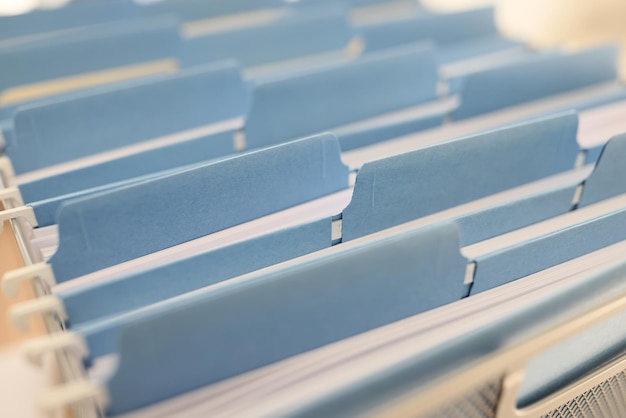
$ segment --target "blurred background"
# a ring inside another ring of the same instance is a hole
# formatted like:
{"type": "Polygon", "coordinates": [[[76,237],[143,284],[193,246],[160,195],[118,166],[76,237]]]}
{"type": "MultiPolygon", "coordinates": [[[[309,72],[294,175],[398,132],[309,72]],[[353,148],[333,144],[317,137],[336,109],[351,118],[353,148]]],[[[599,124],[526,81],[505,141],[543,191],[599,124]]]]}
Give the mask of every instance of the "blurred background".
{"type": "MultiPolygon", "coordinates": [[[[496,12],[496,22],[501,32],[507,37],[523,41],[536,48],[562,47],[567,48],[581,48],[609,42],[616,42],[626,45],[626,1],[621,0],[446,0],[414,0],[432,10],[444,12],[457,11],[494,5],[496,12]]],[[[94,2],[107,0],[0,0],[0,15],[16,15],[39,9],[51,9],[62,7],[71,2],[94,2]]],[[[135,0],[136,3],[153,3],[169,0],[135,0]]],[[[622,74],[625,74],[626,61],[622,58],[622,74]]]]}

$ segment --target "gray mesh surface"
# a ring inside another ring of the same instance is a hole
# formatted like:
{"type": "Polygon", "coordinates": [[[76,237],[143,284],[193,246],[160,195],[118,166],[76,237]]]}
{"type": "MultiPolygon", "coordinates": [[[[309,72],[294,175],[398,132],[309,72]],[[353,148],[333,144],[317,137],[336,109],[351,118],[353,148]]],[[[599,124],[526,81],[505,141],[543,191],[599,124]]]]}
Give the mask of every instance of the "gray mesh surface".
{"type": "Polygon", "coordinates": [[[542,417],[543,418],[617,418],[626,417],[626,376],[625,372],[621,372],[616,375],[603,382],[577,397],[565,403],[542,417]]]}

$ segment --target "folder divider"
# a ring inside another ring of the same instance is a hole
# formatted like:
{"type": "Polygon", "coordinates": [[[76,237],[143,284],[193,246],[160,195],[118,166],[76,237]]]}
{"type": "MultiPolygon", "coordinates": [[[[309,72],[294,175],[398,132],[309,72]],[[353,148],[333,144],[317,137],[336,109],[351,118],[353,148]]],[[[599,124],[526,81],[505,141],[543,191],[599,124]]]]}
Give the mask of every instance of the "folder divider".
{"type": "MultiPolygon", "coordinates": [[[[248,262],[239,261],[239,256],[228,257],[235,262],[209,261],[224,254],[239,254],[244,250],[254,254],[269,254],[260,261],[266,266],[294,258],[294,251],[299,251],[303,244],[290,244],[285,248],[282,243],[305,241],[317,250],[346,241],[463,204],[481,197],[534,181],[572,167],[577,147],[575,139],[576,116],[572,113],[481,135],[446,145],[418,151],[401,159],[402,164],[398,165],[396,158],[372,163],[370,176],[357,175],[357,184],[350,205],[363,200],[366,192],[374,186],[368,185],[369,179],[374,174],[401,169],[406,170],[400,178],[416,179],[412,181],[384,183],[375,180],[375,188],[387,189],[383,203],[390,202],[385,212],[369,213],[377,207],[349,211],[350,206],[331,220],[325,218],[294,228],[278,230],[242,243],[231,243],[217,250],[212,250],[140,273],[127,274],[101,282],[57,292],[58,296],[65,300],[75,325],[94,318],[93,313],[105,316],[140,307],[233,277],[247,268],[248,262]],[[448,192],[448,182],[453,185],[472,164],[479,164],[482,170],[487,166],[496,171],[489,173],[491,188],[480,191],[478,195],[462,195],[456,190],[448,192]],[[437,187],[422,182],[419,174],[430,167],[449,172],[437,187]],[[494,154],[481,154],[497,164],[488,164],[464,147],[458,147],[466,143],[473,143],[479,155],[483,149],[494,149],[494,154]],[[527,159],[529,151],[533,156],[540,148],[545,160],[533,158],[539,163],[535,166],[520,165],[516,158],[527,159]],[[367,226],[367,230],[359,235],[350,230],[356,223],[367,226]],[[398,187],[406,187],[395,198],[392,191],[398,187]],[[470,165],[449,164],[449,157],[454,161],[463,161],[470,165]],[[168,281],[171,276],[178,276],[178,281],[168,281]],[[103,292],[112,298],[98,298],[103,292]],[[529,174],[520,176],[520,170],[527,170],[529,174]],[[509,171],[509,164],[515,164],[516,169],[509,171]],[[514,180],[504,180],[504,173],[514,180]],[[388,212],[391,208],[402,216],[388,212]],[[345,219],[348,215],[350,222],[347,228],[345,219]],[[157,287],[148,284],[161,283],[157,287]],[[208,270],[201,266],[212,266],[208,270]]],[[[577,182],[563,188],[551,189],[519,201],[469,213],[459,218],[464,245],[480,240],[481,234],[488,234],[483,239],[567,212],[570,208],[577,182]],[[481,227],[486,218],[490,221],[489,227],[481,227]],[[536,203],[542,203],[541,210],[536,209],[536,203]]]]}
{"type": "Polygon", "coordinates": [[[124,158],[116,159],[82,169],[45,178],[39,181],[28,183],[23,183],[20,187],[24,186],[22,192],[26,199],[43,194],[44,200],[29,199],[30,204],[35,210],[40,227],[55,225],[57,221],[57,212],[64,202],[75,199],[132,185],[210,163],[214,163],[224,159],[232,157],[232,139],[236,132],[232,129],[207,136],[203,136],[193,140],[166,147],[159,147],[154,150],[124,158]],[[68,186],[71,188],[78,184],[79,191],[62,194],[54,194],[55,188],[61,189],[68,186]],[[81,177],[93,174],[94,170],[98,174],[103,172],[108,173],[96,179],[96,186],[90,187],[94,182],[94,177],[81,177]],[[125,178],[129,172],[140,176],[121,181],[114,181],[120,177],[125,178]],[[85,189],[80,190],[81,179],[88,185],[85,189]],[[172,146],[181,153],[177,154],[172,152],[172,146]],[[46,194],[51,192],[52,198],[45,198],[46,194]],[[143,162],[147,162],[145,166],[136,167],[143,162]],[[148,174],[141,175],[145,170],[148,174]],[[111,183],[106,182],[110,179],[111,183]]]}
{"type": "Polygon", "coordinates": [[[354,31],[347,22],[345,9],[331,7],[330,11],[326,10],[318,11],[314,10],[299,14],[271,25],[214,34],[187,39],[182,45],[181,56],[182,66],[187,67],[223,59],[231,59],[234,53],[241,67],[249,67],[278,62],[313,54],[342,50],[346,47],[354,35],[354,31]]]}
{"type": "Polygon", "coordinates": [[[393,49],[365,56],[352,62],[327,66],[324,70],[320,69],[304,71],[297,75],[256,82],[254,89],[251,109],[246,120],[245,131],[247,147],[252,149],[283,142],[384,113],[412,106],[435,99],[438,79],[437,66],[434,50],[429,44],[418,44],[393,49]]]}
{"type": "Polygon", "coordinates": [[[438,46],[449,45],[459,42],[490,36],[497,34],[494,18],[494,10],[490,8],[445,14],[424,13],[412,18],[398,21],[367,25],[358,29],[365,42],[367,52],[379,50],[403,44],[413,43],[419,41],[430,40],[438,46]]]}
{"type": "Polygon", "coordinates": [[[603,215],[590,220],[541,237],[530,240],[483,255],[474,259],[477,266],[471,291],[472,295],[510,282],[556,265],[617,243],[626,239],[625,230],[621,227],[626,221],[626,211],[619,210],[612,213],[603,215]]]}
{"type": "Polygon", "coordinates": [[[19,97],[9,98],[9,89],[35,83],[102,70],[166,59],[175,59],[178,55],[181,40],[178,35],[178,21],[168,17],[161,17],[133,22],[116,22],[99,29],[81,30],[79,40],[74,35],[71,41],[62,36],[33,42],[26,45],[8,46],[0,49],[3,65],[0,72],[2,78],[0,104],[11,105],[19,102],[19,97]],[[81,56],[81,60],[73,59],[77,56],[81,56]]]}
{"type": "Polygon", "coordinates": [[[120,362],[115,374],[107,384],[111,402],[109,412],[114,414],[123,412],[263,365],[416,313],[461,297],[466,262],[458,251],[458,233],[454,225],[444,225],[401,235],[360,246],[349,246],[330,257],[312,256],[297,265],[264,274],[263,271],[242,277],[240,285],[215,289],[193,301],[181,300],[180,306],[134,320],[120,331],[119,344],[120,362]],[[420,291],[426,283],[437,283],[437,293],[420,291]],[[285,327],[272,326],[277,317],[290,319],[285,327]],[[333,330],[315,325],[332,318],[333,330]],[[151,356],[143,356],[141,348],[148,346],[155,348],[151,356]],[[149,382],[141,370],[155,370],[149,382]],[[226,361],[219,353],[227,353],[233,361],[226,361]],[[254,348],[245,341],[258,341],[254,348]],[[230,330],[226,335],[220,331],[223,327],[230,330]],[[179,353],[174,360],[169,353],[179,353]],[[308,332],[310,328],[318,329],[316,333],[308,332]],[[281,292],[273,290],[280,284],[281,292]],[[169,358],[162,364],[159,358],[169,358]]]}
{"type": "Polygon", "coordinates": [[[461,239],[463,246],[471,245],[517,229],[525,227],[569,212],[573,207],[572,201],[580,184],[578,179],[567,184],[552,187],[543,192],[510,202],[463,215],[455,219],[461,231],[461,239]]]}
{"type": "Polygon", "coordinates": [[[222,17],[247,12],[252,12],[265,9],[270,9],[283,8],[289,3],[282,0],[249,0],[213,1],[209,3],[205,0],[176,0],[172,1],[160,1],[138,6],[141,14],[149,16],[168,14],[173,14],[185,21],[195,21],[203,19],[222,17]]]}
{"type": "Polygon", "coordinates": [[[486,113],[506,107],[599,83],[617,79],[617,71],[615,66],[617,49],[613,47],[601,47],[569,55],[560,54],[549,52],[505,65],[451,79],[452,92],[459,93],[462,98],[461,105],[451,114],[455,121],[486,113]],[[485,91],[498,93],[486,95],[485,91]],[[533,73],[533,78],[527,75],[533,73]]]}
{"type": "Polygon", "coordinates": [[[18,174],[49,167],[79,158],[175,133],[183,130],[211,124],[230,118],[240,117],[246,111],[248,87],[243,81],[237,65],[231,62],[221,62],[184,71],[174,75],[164,76],[105,91],[94,95],[86,95],[69,100],[40,105],[32,105],[18,111],[14,119],[13,139],[6,149],[18,174]],[[186,112],[179,112],[181,117],[173,118],[172,113],[184,108],[186,112]],[[122,103],[132,103],[129,108],[123,108],[122,103]],[[68,116],[72,114],[72,124],[68,126],[68,116]],[[90,137],[91,141],[83,141],[86,136],[90,137]],[[59,120],[66,122],[60,126],[59,120]]]}
{"type": "Polygon", "coordinates": [[[166,248],[320,197],[348,188],[348,168],[341,162],[338,140],[329,133],[247,154],[193,169],[174,175],[67,203],[61,207],[58,217],[60,243],[57,251],[50,261],[58,283],[134,258],[166,248]],[[75,250],[83,254],[82,260],[74,259],[75,250]],[[251,206],[250,202],[265,202],[251,206]]]}
{"type": "Polygon", "coordinates": [[[56,33],[98,24],[139,17],[137,6],[132,2],[124,0],[113,0],[104,2],[92,2],[80,4],[73,3],[62,8],[45,10],[36,10],[26,14],[0,17],[0,42],[17,41],[41,33],[56,33]]]}
{"type": "Polygon", "coordinates": [[[579,151],[576,138],[578,120],[576,114],[571,112],[557,117],[543,119],[533,123],[524,124],[442,144],[365,164],[358,173],[352,200],[343,213],[343,240],[347,241],[383,229],[387,228],[530,182],[573,168],[579,151]]]}
{"type": "Polygon", "coordinates": [[[178,261],[159,268],[155,268],[130,276],[124,276],[88,287],[55,292],[56,296],[62,299],[68,314],[70,329],[75,325],[112,315],[116,315],[211,285],[235,277],[327,248],[331,246],[331,219],[322,219],[318,221],[260,236],[229,246],[178,261]],[[172,280],[173,276],[179,279],[172,280]]]}

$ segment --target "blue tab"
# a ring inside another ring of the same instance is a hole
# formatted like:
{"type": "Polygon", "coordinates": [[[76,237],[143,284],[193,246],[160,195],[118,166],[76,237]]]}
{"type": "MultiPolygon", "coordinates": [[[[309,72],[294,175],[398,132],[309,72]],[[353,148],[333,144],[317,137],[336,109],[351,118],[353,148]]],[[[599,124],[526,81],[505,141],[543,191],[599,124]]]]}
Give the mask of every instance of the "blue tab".
{"type": "Polygon", "coordinates": [[[451,114],[455,120],[463,119],[569,91],[616,79],[616,47],[603,47],[572,54],[544,53],[505,65],[462,76],[451,81],[459,91],[462,100],[460,106],[451,114]]]}
{"type": "Polygon", "coordinates": [[[29,206],[33,207],[36,215],[39,227],[51,226],[57,223],[58,210],[65,202],[139,183],[215,162],[232,156],[232,138],[235,132],[231,130],[222,133],[167,147],[160,148],[128,157],[70,172],[66,174],[43,179],[37,182],[27,183],[24,189],[27,193],[22,195],[31,197],[31,193],[51,194],[52,197],[41,200],[27,200],[29,206]],[[74,188],[78,191],[61,194],[53,194],[56,189],[74,188]],[[91,184],[100,184],[82,189],[81,185],[91,184]],[[45,186],[51,187],[46,191],[45,186]]]}
{"type": "Polygon", "coordinates": [[[348,168],[341,162],[338,140],[329,133],[233,158],[143,183],[67,203],[59,211],[59,249],[50,261],[57,281],[61,282],[191,240],[345,189],[348,184],[348,168]]]}
{"type": "Polygon", "coordinates": [[[236,132],[231,129],[219,133],[201,137],[196,139],[148,150],[140,153],[52,176],[19,185],[23,197],[26,202],[34,207],[37,214],[38,223],[40,227],[56,223],[56,211],[63,201],[98,192],[103,188],[109,189],[132,182],[136,182],[140,178],[156,176],[163,172],[179,169],[188,166],[201,163],[206,163],[229,156],[233,154],[233,138],[236,132]]]}
{"type": "Polygon", "coordinates": [[[107,0],[107,1],[78,4],[72,3],[58,9],[38,10],[24,14],[12,16],[0,16],[0,39],[16,38],[40,33],[53,32],[120,20],[138,17],[138,7],[134,2],[123,0],[107,0]]]}
{"type": "Polygon", "coordinates": [[[235,277],[330,247],[331,243],[331,218],[318,221],[261,236],[143,272],[127,276],[123,276],[106,282],[83,286],[78,289],[58,292],[57,296],[62,298],[73,327],[82,323],[114,315],[118,315],[235,277]]]}
{"type": "Polygon", "coordinates": [[[14,140],[8,150],[17,173],[23,173],[170,134],[211,124],[226,119],[242,116],[248,104],[248,90],[241,78],[238,68],[233,64],[224,63],[185,71],[175,75],[163,76],[95,94],[24,108],[16,114],[14,122],[14,140]]]}
{"type": "Polygon", "coordinates": [[[344,49],[348,44],[352,36],[352,31],[343,12],[336,13],[318,13],[299,15],[270,25],[234,31],[230,31],[189,39],[183,45],[181,60],[184,66],[191,66],[222,59],[234,58],[243,66],[248,67],[301,57],[306,55],[315,54],[344,49]]]}
{"type": "Polygon", "coordinates": [[[156,1],[141,6],[141,13],[145,15],[156,15],[173,14],[186,21],[190,21],[218,17],[231,14],[250,12],[263,9],[284,7],[286,2],[283,0],[214,0],[210,1],[206,0],[169,0],[165,1],[156,1]]]}
{"type": "Polygon", "coordinates": [[[593,172],[585,182],[581,198],[579,203],[579,207],[584,207],[621,194],[626,193],[626,185],[623,180],[626,175],[626,167],[624,163],[626,160],[626,134],[622,134],[614,137],[605,145],[599,157],[595,168],[593,172]]]}
{"type": "MultiPolygon", "coordinates": [[[[454,62],[478,57],[484,55],[516,49],[521,53],[525,46],[523,43],[504,38],[498,34],[464,41],[457,42],[439,49],[437,54],[441,65],[454,62]]],[[[528,54],[532,53],[529,49],[528,54]]]]}
{"type": "Polygon", "coordinates": [[[575,112],[559,116],[498,130],[365,164],[358,174],[351,203],[343,212],[343,240],[349,240],[425,216],[549,176],[573,168],[578,151],[576,137],[578,121],[575,112]]]}
{"type": "Polygon", "coordinates": [[[534,195],[464,215],[454,219],[459,226],[462,246],[466,246],[521,228],[531,225],[568,212],[572,209],[572,199],[579,184],[578,182],[573,182],[567,186],[538,193],[534,195]]]}
{"type": "Polygon", "coordinates": [[[252,105],[246,124],[247,143],[252,149],[335,128],[345,124],[414,105],[435,98],[438,75],[434,50],[428,45],[413,45],[366,56],[351,62],[327,66],[323,69],[310,70],[296,75],[257,84],[254,91],[252,105]]]}
{"type": "Polygon", "coordinates": [[[436,116],[416,118],[401,121],[381,122],[375,125],[362,127],[358,126],[354,127],[350,126],[333,130],[339,139],[342,151],[347,151],[393,139],[406,135],[442,125],[446,116],[442,114],[436,116]]]}
{"type": "Polygon", "coordinates": [[[229,286],[223,286],[140,314],[133,320],[127,319],[119,331],[119,345],[120,363],[116,374],[107,384],[111,401],[109,413],[116,415],[203,386],[216,382],[419,313],[437,306],[457,300],[461,297],[466,261],[459,253],[457,231],[453,225],[444,225],[437,228],[410,232],[354,246],[339,247],[331,253],[320,253],[288,267],[247,276],[229,286]]]}
{"type": "Polygon", "coordinates": [[[475,260],[477,264],[474,282],[471,290],[471,294],[479,293],[507,283],[601,249],[626,239],[626,229],[622,227],[626,221],[626,210],[622,209],[607,215],[601,216],[580,224],[509,247],[479,257],[475,260]]]}
{"type": "Polygon", "coordinates": [[[626,101],[626,87],[620,83],[620,88],[608,93],[589,99],[579,102],[575,104],[570,103],[570,104],[562,108],[563,111],[575,109],[576,111],[581,112],[592,109],[611,104],[618,102],[626,101]]]}
{"type": "Polygon", "coordinates": [[[0,48],[0,87],[0,91],[17,86],[96,71],[169,58],[177,57],[180,41],[178,34],[178,23],[173,19],[155,18],[136,21],[118,22],[100,26],[82,29],[71,36],[62,36],[58,39],[52,38],[36,42],[16,45],[0,48]]]}
{"type": "Polygon", "coordinates": [[[497,34],[497,29],[495,25],[493,8],[456,13],[440,14],[431,13],[421,14],[413,18],[400,21],[395,21],[372,25],[364,26],[359,30],[365,41],[366,51],[375,51],[404,44],[420,41],[430,40],[440,46],[467,41],[473,38],[480,38],[497,34]]]}
{"type": "MultiPolygon", "coordinates": [[[[524,121],[529,121],[539,117],[545,117],[553,115],[557,113],[574,110],[580,113],[592,109],[598,108],[602,106],[607,105],[626,100],[626,88],[618,87],[617,89],[618,83],[615,84],[616,89],[607,93],[602,93],[591,98],[576,102],[570,101],[570,103],[548,110],[543,111],[524,119],[524,121]]],[[[587,150],[587,155],[586,164],[595,163],[603,146],[599,146],[591,150],[587,150]]]]}

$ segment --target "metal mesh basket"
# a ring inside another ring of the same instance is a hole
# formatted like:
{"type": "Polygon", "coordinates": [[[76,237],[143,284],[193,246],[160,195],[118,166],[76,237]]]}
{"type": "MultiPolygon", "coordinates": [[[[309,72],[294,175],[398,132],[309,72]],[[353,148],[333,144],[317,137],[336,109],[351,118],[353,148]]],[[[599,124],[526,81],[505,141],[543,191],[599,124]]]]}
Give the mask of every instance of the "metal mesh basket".
{"type": "Polygon", "coordinates": [[[626,373],[622,371],[580,395],[556,408],[541,418],[617,418],[626,417],[626,373]]]}

